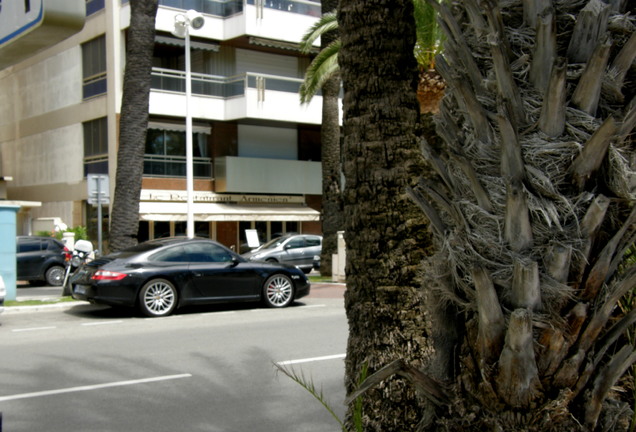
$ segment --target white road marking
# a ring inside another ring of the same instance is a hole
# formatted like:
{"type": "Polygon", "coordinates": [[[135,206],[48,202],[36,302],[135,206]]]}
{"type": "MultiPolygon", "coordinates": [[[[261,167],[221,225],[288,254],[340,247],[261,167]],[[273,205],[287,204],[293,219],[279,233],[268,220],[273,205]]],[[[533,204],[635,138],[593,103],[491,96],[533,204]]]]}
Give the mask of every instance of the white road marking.
{"type": "Polygon", "coordinates": [[[304,363],[329,360],[346,358],[346,354],[336,354],[338,355],[333,355],[318,357],[308,358],[302,359],[286,360],[288,361],[277,362],[277,364],[281,366],[288,365],[304,363]]]}
{"type": "Polygon", "coordinates": [[[74,387],[69,388],[45,391],[19,394],[0,397],[0,402],[31,398],[84,391],[90,391],[113,387],[127,386],[175,379],[188,378],[192,376],[191,374],[179,374],[142,379],[116,382],[93,385],[74,387]]]}
{"type": "Polygon", "coordinates": [[[29,328],[17,329],[13,329],[12,332],[25,332],[34,331],[47,330],[54,329],[57,327],[53,326],[48,326],[50,327],[39,327],[29,328]]]}

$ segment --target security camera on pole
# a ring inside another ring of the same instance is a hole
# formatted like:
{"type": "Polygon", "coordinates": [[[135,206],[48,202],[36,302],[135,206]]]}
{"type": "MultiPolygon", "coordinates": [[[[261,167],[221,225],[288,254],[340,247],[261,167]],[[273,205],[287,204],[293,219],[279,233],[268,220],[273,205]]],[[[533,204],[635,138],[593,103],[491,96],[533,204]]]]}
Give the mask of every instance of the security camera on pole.
{"type": "Polygon", "coordinates": [[[193,196],[193,147],[192,124],[192,119],[190,111],[191,89],[191,72],[190,49],[190,38],[189,31],[190,27],[196,30],[202,28],[205,22],[203,16],[198,12],[192,9],[183,14],[178,14],[175,16],[174,29],[171,33],[180,38],[185,38],[186,96],[186,182],[187,204],[187,226],[186,233],[188,238],[194,238],[193,196]]]}

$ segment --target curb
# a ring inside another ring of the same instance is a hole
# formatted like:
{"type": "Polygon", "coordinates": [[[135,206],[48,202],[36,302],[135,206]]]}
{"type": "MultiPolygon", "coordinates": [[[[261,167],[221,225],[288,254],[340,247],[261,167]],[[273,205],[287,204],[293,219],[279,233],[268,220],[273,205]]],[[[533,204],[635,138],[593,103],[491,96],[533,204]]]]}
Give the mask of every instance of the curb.
{"type": "Polygon", "coordinates": [[[87,302],[78,301],[76,302],[65,302],[59,303],[38,305],[16,306],[5,306],[2,315],[12,314],[16,313],[33,312],[46,312],[64,310],[70,309],[79,306],[93,306],[87,302]]]}
{"type": "MultiPolygon", "coordinates": [[[[11,306],[5,306],[1,315],[29,312],[40,312],[64,310],[80,306],[90,307],[95,306],[88,302],[78,300],[78,301],[69,302],[51,303],[39,305],[11,306]]],[[[311,284],[312,289],[319,289],[337,288],[346,289],[346,283],[329,282],[315,282],[311,284]]],[[[59,297],[20,297],[16,301],[40,300],[43,301],[55,301],[59,297]]]]}

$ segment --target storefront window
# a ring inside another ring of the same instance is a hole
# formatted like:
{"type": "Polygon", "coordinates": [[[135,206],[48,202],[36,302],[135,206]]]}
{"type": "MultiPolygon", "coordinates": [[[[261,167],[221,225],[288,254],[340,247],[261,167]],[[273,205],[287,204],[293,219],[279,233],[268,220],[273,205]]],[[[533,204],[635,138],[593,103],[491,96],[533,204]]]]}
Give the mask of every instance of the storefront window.
{"type": "Polygon", "coordinates": [[[170,237],[171,233],[170,232],[170,222],[167,222],[157,221],[155,222],[154,223],[154,238],[157,238],[170,237]]]}
{"type": "Polygon", "coordinates": [[[299,228],[299,223],[297,222],[286,222],[285,225],[286,225],[285,230],[286,233],[300,233],[299,228]]]}

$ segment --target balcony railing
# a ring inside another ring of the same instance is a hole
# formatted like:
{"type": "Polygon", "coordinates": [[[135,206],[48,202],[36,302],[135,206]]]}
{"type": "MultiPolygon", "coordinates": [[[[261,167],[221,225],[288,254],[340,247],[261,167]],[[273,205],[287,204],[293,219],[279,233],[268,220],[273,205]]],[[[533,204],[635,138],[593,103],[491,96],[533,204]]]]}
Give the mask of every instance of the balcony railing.
{"type": "MultiPolygon", "coordinates": [[[[227,17],[243,12],[244,6],[244,0],[159,0],[159,5],[185,10],[192,9],[196,10],[200,12],[216,16],[227,17]]],[[[268,8],[287,12],[319,17],[321,16],[321,6],[320,1],[316,0],[246,0],[246,4],[255,6],[259,9],[268,8]]]]}
{"type": "Polygon", "coordinates": [[[319,17],[321,16],[321,5],[320,1],[304,0],[247,0],[247,4],[256,6],[258,8],[265,8],[274,9],[287,12],[319,17]]]}
{"type": "MultiPolygon", "coordinates": [[[[186,160],[185,156],[167,156],[144,154],[144,175],[158,177],[186,177],[186,160]]],[[[205,157],[193,157],[193,176],[199,178],[205,178],[210,179],[212,176],[212,167],[211,158],[205,157]]]]}
{"type": "MultiPolygon", "coordinates": [[[[259,100],[264,100],[266,90],[293,93],[298,93],[303,80],[296,78],[290,78],[264,74],[249,73],[226,77],[192,73],[192,94],[225,98],[244,95],[246,88],[256,89],[259,93],[259,100]]],[[[185,72],[158,68],[153,68],[151,82],[152,89],[184,93],[185,89],[185,72]]]]}
{"type": "Polygon", "coordinates": [[[186,10],[193,9],[206,14],[223,17],[228,17],[243,12],[243,0],[163,0],[159,0],[159,5],[186,10]]]}
{"type": "MultiPolygon", "coordinates": [[[[191,78],[192,93],[200,95],[213,96],[225,98],[242,95],[244,94],[244,78],[240,77],[232,77],[228,78],[224,77],[196,73],[192,73],[191,78]]],[[[153,68],[151,79],[151,88],[159,90],[170,91],[183,93],[185,90],[185,72],[173,70],[157,68],[153,68]]]]}

